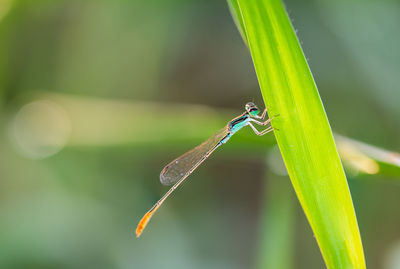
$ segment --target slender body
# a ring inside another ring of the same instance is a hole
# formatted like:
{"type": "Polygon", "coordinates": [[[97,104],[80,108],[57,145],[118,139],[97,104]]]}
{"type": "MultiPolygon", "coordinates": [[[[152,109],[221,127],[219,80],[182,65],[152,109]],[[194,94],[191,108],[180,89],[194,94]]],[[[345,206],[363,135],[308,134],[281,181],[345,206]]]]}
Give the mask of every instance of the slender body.
{"type": "Polygon", "coordinates": [[[271,125],[260,132],[254,127],[253,123],[263,126],[268,125],[273,118],[263,121],[258,121],[264,119],[268,110],[266,108],[260,116],[259,114],[259,110],[254,103],[248,102],[245,107],[246,111],[242,114],[228,122],[226,126],[197,147],[179,157],[164,167],[160,174],[160,180],[162,184],[167,185],[175,183],[170,189],[143,217],[137,226],[136,233],[137,237],[139,237],[152,216],[165,200],[192,172],[220,146],[225,143],[239,130],[246,126],[250,126],[257,135],[263,135],[273,130],[271,125]]]}

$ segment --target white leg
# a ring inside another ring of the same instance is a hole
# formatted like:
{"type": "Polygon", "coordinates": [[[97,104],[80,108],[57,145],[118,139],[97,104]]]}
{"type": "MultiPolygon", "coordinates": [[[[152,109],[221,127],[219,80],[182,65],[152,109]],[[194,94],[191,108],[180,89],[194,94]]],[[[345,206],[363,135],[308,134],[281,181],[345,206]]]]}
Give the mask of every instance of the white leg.
{"type": "Polygon", "coordinates": [[[255,133],[260,136],[265,135],[267,133],[272,131],[273,130],[272,126],[269,127],[260,132],[250,123],[248,125],[252,128],[255,133]]]}
{"type": "Polygon", "coordinates": [[[253,122],[259,125],[264,126],[268,124],[269,122],[270,124],[271,119],[269,119],[263,122],[256,120],[252,118],[248,119],[252,122],[253,122]]]}
{"type": "Polygon", "coordinates": [[[250,122],[251,121],[259,125],[264,126],[266,125],[276,117],[280,115],[278,114],[269,119],[263,122],[256,120],[252,118],[250,118],[250,122]]]}

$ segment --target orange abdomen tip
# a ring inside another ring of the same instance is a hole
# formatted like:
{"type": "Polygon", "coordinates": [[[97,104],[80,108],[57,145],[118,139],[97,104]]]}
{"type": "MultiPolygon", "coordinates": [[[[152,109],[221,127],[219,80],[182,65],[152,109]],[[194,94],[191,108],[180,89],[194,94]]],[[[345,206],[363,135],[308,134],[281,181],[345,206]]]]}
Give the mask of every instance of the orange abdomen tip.
{"type": "Polygon", "coordinates": [[[146,213],[140,221],[138,225],[137,224],[136,233],[137,239],[141,235],[144,229],[148,223],[150,219],[153,214],[154,211],[150,211],[146,213]]]}

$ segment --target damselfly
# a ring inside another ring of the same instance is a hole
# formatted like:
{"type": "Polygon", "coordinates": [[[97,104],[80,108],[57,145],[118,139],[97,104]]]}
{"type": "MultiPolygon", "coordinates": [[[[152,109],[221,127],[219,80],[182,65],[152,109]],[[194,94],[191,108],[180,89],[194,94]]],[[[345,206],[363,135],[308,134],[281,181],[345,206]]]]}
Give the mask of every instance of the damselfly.
{"type": "Polygon", "coordinates": [[[261,136],[273,130],[272,125],[260,132],[254,127],[253,123],[263,126],[270,124],[272,118],[264,121],[258,121],[264,119],[268,110],[266,108],[260,116],[259,113],[259,109],[254,103],[250,102],[245,105],[245,112],[228,122],[228,124],[222,129],[216,133],[207,140],[198,146],[169,163],[160,173],[160,180],[162,184],[167,185],[175,183],[170,189],[143,217],[140,221],[136,229],[136,236],[139,237],[152,216],[166,199],[189,175],[221,145],[226,143],[237,131],[246,126],[250,126],[257,135],[261,136]]]}

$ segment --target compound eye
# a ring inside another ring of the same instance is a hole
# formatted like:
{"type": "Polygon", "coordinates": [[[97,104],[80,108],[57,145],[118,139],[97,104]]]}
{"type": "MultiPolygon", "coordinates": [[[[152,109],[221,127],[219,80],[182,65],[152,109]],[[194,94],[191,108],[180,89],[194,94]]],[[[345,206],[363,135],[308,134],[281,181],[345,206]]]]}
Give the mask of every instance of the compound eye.
{"type": "Polygon", "coordinates": [[[249,112],[250,112],[251,109],[257,106],[253,103],[252,102],[248,102],[245,106],[246,111],[249,112]]]}
{"type": "Polygon", "coordinates": [[[253,116],[254,116],[258,115],[259,111],[257,107],[254,107],[250,109],[249,114],[253,116]]]}

